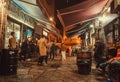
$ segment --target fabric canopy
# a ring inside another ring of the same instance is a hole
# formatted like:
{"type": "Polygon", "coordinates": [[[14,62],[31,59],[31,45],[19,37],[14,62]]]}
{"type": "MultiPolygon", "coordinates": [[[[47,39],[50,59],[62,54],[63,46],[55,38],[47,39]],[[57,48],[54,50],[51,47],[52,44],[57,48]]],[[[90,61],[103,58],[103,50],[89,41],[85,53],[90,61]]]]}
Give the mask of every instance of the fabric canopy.
{"type": "Polygon", "coordinates": [[[102,12],[104,8],[111,0],[87,0],[82,3],[80,3],[74,6],[59,10],[58,12],[58,16],[60,21],[63,25],[65,27],[67,27],[78,24],[83,21],[85,21],[93,18],[97,16],[102,12]]]}
{"type": "Polygon", "coordinates": [[[107,34],[111,31],[113,31],[107,27],[108,25],[115,21],[118,17],[118,15],[116,14],[110,14],[105,17],[107,18],[104,18],[104,22],[102,24],[103,29],[104,27],[105,34],[107,34]]]}
{"type": "Polygon", "coordinates": [[[100,1],[101,0],[87,0],[83,2],[82,3],[71,6],[60,10],[58,11],[62,14],[73,13],[70,11],[76,11],[77,13],[77,10],[80,11],[84,9],[86,9],[91,6],[100,1]],[[87,5],[86,6],[86,4],[87,4],[87,5]]]}
{"type": "MultiPolygon", "coordinates": [[[[23,11],[37,21],[40,22],[40,24],[42,24],[47,30],[49,30],[54,33],[53,33],[58,36],[58,34],[55,29],[51,26],[51,24],[49,23],[49,21],[40,8],[37,5],[36,0],[24,0],[24,1],[21,0],[10,0],[23,11]],[[36,6],[35,5],[28,4],[28,3],[33,3],[33,4],[36,4],[36,6]],[[25,2],[28,2],[28,3],[25,3],[25,2]],[[26,1],[24,2],[24,1],[26,1]]],[[[38,33],[38,32],[37,33],[38,33]]]]}
{"type": "Polygon", "coordinates": [[[91,23],[91,21],[90,21],[88,22],[87,22],[83,24],[80,26],[78,26],[66,32],[67,37],[72,37],[76,35],[80,35],[84,33],[87,29],[87,28],[91,23]]]}
{"type": "MultiPolygon", "coordinates": [[[[72,37],[76,35],[81,35],[86,32],[87,28],[91,23],[91,21],[90,21],[88,22],[87,22],[80,26],[74,28],[66,32],[67,37],[72,37]]],[[[103,20],[101,20],[102,24],[102,27],[106,27],[108,25],[116,19],[118,18],[118,15],[116,14],[107,14],[104,18],[103,16],[103,20]]],[[[105,29],[107,33],[108,28],[105,28],[105,29]]]]}
{"type": "Polygon", "coordinates": [[[116,14],[107,14],[104,18],[104,20],[102,24],[102,27],[105,27],[112,22],[117,18],[118,18],[118,15],[116,14]]]}
{"type": "Polygon", "coordinates": [[[34,5],[28,4],[29,3],[31,3],[36,4],[36,1],[34,0],[23,0],[27,2],[29,2],[27,3],[26,3],[21,0],[10,0],[22,10],[33,17],[37,20],[42,20],[46,22],[48,22],[47,17],[45,17],[45,16],[39,7],[34,5]]]}

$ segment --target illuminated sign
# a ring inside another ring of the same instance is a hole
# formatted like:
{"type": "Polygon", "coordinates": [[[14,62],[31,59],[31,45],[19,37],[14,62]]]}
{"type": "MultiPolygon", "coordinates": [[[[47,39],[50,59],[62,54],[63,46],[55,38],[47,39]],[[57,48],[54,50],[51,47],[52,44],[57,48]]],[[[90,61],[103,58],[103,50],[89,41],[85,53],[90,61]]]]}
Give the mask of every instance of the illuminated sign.
{"type": "Polygon", "coordinates": [[[43,31],[43,35],[46,36],[49,34],[45,31],[43,31]]]}

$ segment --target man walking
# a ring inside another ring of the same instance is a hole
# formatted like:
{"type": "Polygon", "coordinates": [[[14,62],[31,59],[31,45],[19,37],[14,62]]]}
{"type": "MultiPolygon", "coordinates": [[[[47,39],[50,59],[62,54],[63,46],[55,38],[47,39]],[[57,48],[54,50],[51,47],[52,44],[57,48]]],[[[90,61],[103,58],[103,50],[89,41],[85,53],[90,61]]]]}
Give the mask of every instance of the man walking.
{"type": "Polygon", "coordinates": [[[40,56],[39,61],[40,65],[43,65],[43,62],[44,60],[47,65],[46,57],[47,55],[47,44],[46,39],[43,35],[42,38],[41,37],[39,41],[38,39],[39,52],[40,56]]]}

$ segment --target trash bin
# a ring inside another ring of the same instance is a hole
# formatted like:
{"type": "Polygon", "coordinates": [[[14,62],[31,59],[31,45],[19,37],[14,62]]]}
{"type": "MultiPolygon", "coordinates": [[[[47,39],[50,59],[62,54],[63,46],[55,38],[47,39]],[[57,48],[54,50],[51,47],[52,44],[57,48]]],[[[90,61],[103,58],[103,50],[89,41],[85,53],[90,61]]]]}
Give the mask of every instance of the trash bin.
{"type": "Polygon", "coordinates": [[[81,52],[77,54],[77,63],[78,69],[78,73],[83,74],[89,74],[91,71],[91,67],[92,61],[91,52],[81,52]]]}
{"type": "Polygon", "coordinates": [[[1,50],[0,59],[1,57],[0,62],[0,74],[5,75],[10,75],[18,73],[17,72],[17,60],[18,60],[17,56],[18,50],[16,49],[3,49],[1,50]]]}

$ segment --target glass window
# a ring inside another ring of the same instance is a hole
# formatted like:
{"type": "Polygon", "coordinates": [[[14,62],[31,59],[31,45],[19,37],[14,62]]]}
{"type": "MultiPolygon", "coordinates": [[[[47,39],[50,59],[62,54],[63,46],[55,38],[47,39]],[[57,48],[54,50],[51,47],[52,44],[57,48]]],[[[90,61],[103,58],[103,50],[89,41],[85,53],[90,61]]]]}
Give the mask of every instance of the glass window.
{"type": "Polygon", "coordinates": [[[20,40],[20,25],[12,22],[8,20],[7,23],[6,29],[5,40],[5,48],[8,48],[8,41],[10,33],[13,31],[15,32],[15,37],[17,41],[20,40]]]}
{"type": "Polygon", "coordinates": [[[8,48],[8,41],[10,33],[13,31],[13,22],[9,21],[7,23],[5,36],[5,48],[8,48]]]}
{"type": "Polygon", "coordinates": [[[16,40],[20,40],[20,25],[19,24],[15,24],[14,22],[14,29],[16,40]]]}

